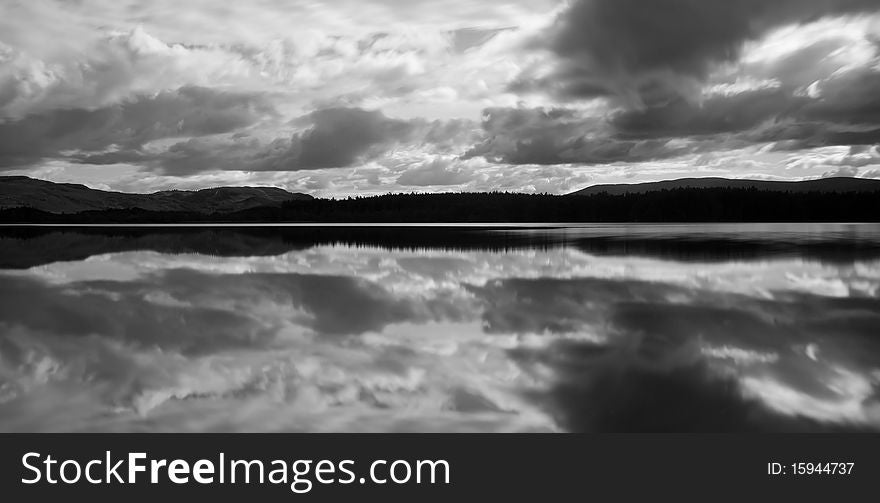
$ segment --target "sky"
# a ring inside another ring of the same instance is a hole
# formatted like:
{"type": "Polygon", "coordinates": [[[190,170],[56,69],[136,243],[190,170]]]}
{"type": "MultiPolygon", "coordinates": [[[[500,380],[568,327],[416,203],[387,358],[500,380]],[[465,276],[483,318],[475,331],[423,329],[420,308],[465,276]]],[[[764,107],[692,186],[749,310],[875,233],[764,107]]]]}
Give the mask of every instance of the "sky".
{"type": "Polygon", "coordinates": [[[328,198],[398,192],[499,191],[566,193],[599,183],[628,183],[703,176],[791,180],[837,176],[880,177],[880,0],[374,0],[217,2],[209,0],[4,0],[0,6],[0,175],[21,175],[112,190],[139,192],[232,185],[271,185],[328,198]]]}

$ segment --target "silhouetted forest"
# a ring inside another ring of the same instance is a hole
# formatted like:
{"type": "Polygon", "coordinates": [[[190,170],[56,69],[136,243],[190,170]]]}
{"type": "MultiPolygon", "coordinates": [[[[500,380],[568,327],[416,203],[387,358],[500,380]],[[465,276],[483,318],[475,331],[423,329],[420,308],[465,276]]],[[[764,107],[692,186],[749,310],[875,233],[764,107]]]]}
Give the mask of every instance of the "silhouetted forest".
{"type": "Polygon", "coordinates": [[[221,222],[425,222],[661,222],[880,222],[880,192],[811,192],[801,193],[729,188],[682,188],[637,194],[613,195],[602,193],[586,196],[570,195],[566,196],[493,193],[397,194],[336,200],[332,199],[294,200],[277,207],[261,207],[232,213],[206,214],[136,210],[102,210],[60,215],[22,208],[0,211],[0,223],[198,223],[221,222]]]}

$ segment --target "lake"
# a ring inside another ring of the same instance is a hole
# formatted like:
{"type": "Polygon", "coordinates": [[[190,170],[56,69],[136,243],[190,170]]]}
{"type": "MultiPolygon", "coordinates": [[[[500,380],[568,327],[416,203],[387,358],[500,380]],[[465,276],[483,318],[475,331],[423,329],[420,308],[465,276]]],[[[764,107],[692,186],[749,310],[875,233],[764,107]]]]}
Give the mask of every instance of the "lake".
{"type": "Polygon", "coordinates": [[[563,225],[475,226],[342,226],[0,227],[0,431],[351,431],[432,432],[877,431],[880,426],[880,228],[873,224],[563,225]]]}

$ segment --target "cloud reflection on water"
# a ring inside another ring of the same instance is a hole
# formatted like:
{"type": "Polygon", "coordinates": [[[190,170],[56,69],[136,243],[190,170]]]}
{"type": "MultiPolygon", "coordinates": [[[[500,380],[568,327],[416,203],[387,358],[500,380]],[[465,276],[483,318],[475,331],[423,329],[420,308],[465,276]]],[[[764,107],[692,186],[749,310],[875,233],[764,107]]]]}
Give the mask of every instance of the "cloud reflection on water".
{"type": "Polygon", "coordinates": [[[673,259],[591,254],[571,247],[509,250],[408,250],[326,245],[267,256],[232,257],[129,251],[0,272],[0,430],[259,431],[800,431],[880,429],[877,388],[880,381],[880,260],[828,264],[791,256],[749,261],[682,262],[673,259]]]}

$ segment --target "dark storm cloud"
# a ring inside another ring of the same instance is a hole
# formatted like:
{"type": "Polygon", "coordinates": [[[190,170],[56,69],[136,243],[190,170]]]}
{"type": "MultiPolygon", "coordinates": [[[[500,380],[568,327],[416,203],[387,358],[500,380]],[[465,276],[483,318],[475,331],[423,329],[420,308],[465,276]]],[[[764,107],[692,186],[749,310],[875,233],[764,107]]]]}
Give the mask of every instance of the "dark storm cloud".
{"type": "Polygon", "coordinates": [[[328,168],[349,166],[359,158],[369,155],[370,151],[383,152],[397,143],[409,141],[417,128],[416,123],[388,118],[378,111],[370,111],[354,108],[335,108],[313,112],[303,119],[312,124],[312,128],[298,137],[298,148],[297,165],[309,168],[328,168]]]}
{"type": "MultiPolygon", "coordinates": [[[[528,69],[510,84],[510,90],[521,93],[544,93],[566,100],[603,97],[610,107],[604,116],[567,110],[488,109],[483,123],[488,137],[466,154],[513,164],[543,164],[637,162],[772,143],[777,151],[839,145],[871,145],[880,142],[880,99],[875,91],[880,85],[880,72],[875,64],[850,65],[837,56],[853,49],[846,37],[828,37],[779,57],[746,62],[739,60],[744,43],[764,36],[771,28],[817,20],[823,16],[880,12],[880,3],[870,0],[579,0],[563,12],[539,44],[553,55],[553,69],[548,75],[528,69]],[[720,63],[733,64],[719,74],[720,63]]],[[[874,43],[874,63],[880,55],[874,43]]]]}
{"type": "MultiPolygon", "coordinates": [[[[876,91],[880,86],[880,70],[866,68],[849,71],[842,75],[824,81],[820,87],[820,95],[815,98],[808,98],[794,95],[780,96],[776,108],[768,104],[764,110],[767,115],[764,125],[745,132],[740,136],[751,142],[760,143],[775,142],[777,150],[791,150],[827,146],[868,146],[880,143],[880,96],[876,91]]],[[[756,103],[743,103],[744,107],[757,108],[756,103]]]]}
{"type": "Polygon", "coordinates": [[[843,145],[870,145],[880,141],[880,99],[867,82],[880,85],[880,73],[866,69],[853,71],[844,78],[831,79],[822,87],[821,96],[811,97],[787,87],[751,90],[729,95],[714,95],[696,104],[678,97],[665,105],[641,110],[623,110],[611,115],[608,121],[613,137],[621,139],[689,138],[703,143],[706,148],[717,149],[778,142],[778,148],[786,149],[843,145]]]}
{"type": "Polygon", "coordinates": [[[804,119],[855,125],[871,124],[875,125],[880,124],[880,95],[877,91],[880,87],[880,67],[870,69],[846,72],[844,75],[825,81],[821,87],[821,99],[810,102],[803,112],[804,119]]]}
{"type": "Polygon", "coordinates": [[[677,99],[663,106],[650,108],[641,111],[633,110],[622,111],[612,115],[610,119],[610,124],[618,136],[637,138],[682,137],[706,135],[744,131],[755,127],[768,119],[785,116],[804,104],[807,99],[793,97],[785,90],[776,88],[750,91],[727,96],[713,96],[698,104],[692,103],[682,99],[677,99]]]}
{"type": "Polygon", "coordinates": [[[304,129],[292,135],[267,141],[243,133],[220,139],[198,137],[179,142],[160,152],[147,152],[137,149],[77,157],[78,162],[90,164],[137,163],[168,174],[184,175],[213,170],[274,171],[293,171],[348,167],[381,158],[400,146],[416,147],[436,153],[448,153],[473,141],[480,134],[478,125],[468,120],[430,121],[422,119],[405,120],[387,117],[382,112],[355,108],[330,108],[316,111],[291,121],[290,125],[304,129]]]}
{"type": "Polygon", "coordinates": [[[636,162],[664,159],[689,154],[740,148],[758,144],[774,144],[775,150],[793,150],[829,146],[875,145],[880,142],[880,96],[876,91],[880,86],[880,71],[863,67],[823,80],[814,97],[792,86],[784,85],[746,90],[729,94],[711,94],[698,103],[677,96],[653,107],[619,109],[599,118],[568,109],[530,109],[494,108],[485,110],[483,125],[487,138],[470,149],[466,157],[481,156],[491,161],[518,164],[542,164],[636,162]]]}
{"type": "Polygon", "coordinates": [[[608,163],[620,161],[642,161],[672,157],[690,152],[692,147],[670,142],[666,139],[643,138],[637,139],[619,137],[605,119],[585,116],[576,111],[563,109],[529,109],[495,108],[484,111],[483,125],[487,138],[464,153],[464,158],[483,157],[492,162],[515,164],[535,164],[546,165],[575,163],[592,164],[608,163]]]}
{"type": "Polygon", "coordinates": [[[525,164],[640,162],[768,144],[775,150],[797,150],[829,146],[868,146],[880,143],[880,79],[878,46],[866,38],[858,48],[844,33],[825,32],[822,39],[778,56],[738,61],[745,41],[758,39],[773,27],[816,20],[825,15],[880,12],[880,3],[873,1],[796,1],[790,0],[684,1],[580,1],[559,18],[549,42],[557,60],[557,68],[543,83],[525,76],[513,84],[514,90],[547,92],[570,98],[606,96],[612,108],[605,116],[579,116],[575,111],[489,109],[484,124],[488,138],[467,152],[469,156],[483,156],[492,161],[525,164]],[[712,73],[720,62],[733,64],[723,72],[712,73]]]}
{"type": "Polygon", "coordinates": [[[286,163],[280,167],[287,170],[346,167],[361,162],[377,159],[399,146],[418,146],[442,153],[453,151],[462,142],[473,138],[479,128],[472,122],[467,120],[431,121],[423,119],[398,119],[385,116],[381,111],[356,108],[332,108],[315,111],[293,122],[311,125],[309,129],[294,136],[286,163]]]}
{"type": "Polygon", "coordinates": [[[264,118],[274,115],[274,110],[261,94],[225,92],[199,87],[184,87],[174,91],[165,91],[152,96],[143,96],[115,105],[93,110],[75,109],[50,111],[0,123],[0,168],[26,166],[44,158],[60,156],[63,151],[99,152],[113,146],[120,149],[120,153],[107,153],[103,159],[108,164],[115,157],[122,159],[132,158],[144,144],[157,139],[200,136],[231,132],[251,125],[264,118]]]}
{"type": "Polygon", "coordinates": [[[560,16],[550,32],[546,45],[558,58],[558,67],[553,76],[544,82],[551,84],[559,94],[575,97],[603,95],[616,95],[637,106],[650,105],[680,92],[681,78],[705,79],[715,63],[733,61],[739,56],[743,43],[757,38],[776,26],[813,20],[823,16],[877,11],[879,6],[875,0],[578,0],[560,16]]]}

